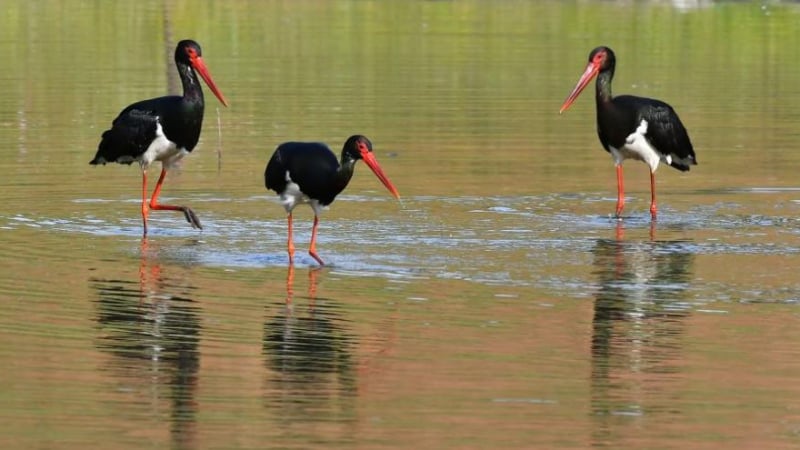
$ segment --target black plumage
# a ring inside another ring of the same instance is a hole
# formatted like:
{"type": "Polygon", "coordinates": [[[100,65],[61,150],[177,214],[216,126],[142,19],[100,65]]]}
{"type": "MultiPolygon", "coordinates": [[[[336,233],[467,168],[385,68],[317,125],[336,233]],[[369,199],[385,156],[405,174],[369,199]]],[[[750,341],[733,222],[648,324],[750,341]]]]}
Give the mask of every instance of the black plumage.
{"type": "Polygon", "coordinates": [[[352,178],[355,164],[359,160],[363,160],[389,191],[397,198],[400,198],[396,189],[383,172],[374,156],[371,141],[362,135],[353,135],[345,142],[339,160],[326,144],[315,142],[286,142],[277,147],[267,164],[264,175],[266,188],[277,193],[287,213],[288,229],[287,247],[290,263],[293,263],[294,247],[292,236],[292,211],[297,204],[308,203],[314,211],[314,221],[309,253],[320,265],[325,264],[316,252],[316,235],[322,208],[332,203],[338,194],[342,192],[352,178]]]}
{"type": "Polygon", "coordinates": [[[190,208],[184,206],[162,205],[157,200],[167,171],[171,166],[193,150],[199,141],[204,113],[204,100],[198,77],[202,78],[221,102],[227,106],[226,101],[214,83],[203,61],[199,44],[191,40],[183,40],[176,46],[175,61],[183,87],[183,95],[159,97],[134,103],[123,109],[112,123],[112,127],[103,133],[94,158],[89,163],[93,165],[104,165],[108,163],[130,164],[138,161],[142,170],[142,212],[144,235],[147,235],[147,218],[150,210],[177,210],[183,212],[188,222],[195,228],[202,228],[197,217],[190,208]],[[153,161],[162,161],[162,172],[147,206],[147,169],[153,161]]]}
{"type": "Polygon", "coordinates": [[[635,159],[643,161],[650,167],[651,183],[651,215],[654,220],[657,213],[655,189],[655,172],[660,162],[664,162],[681,171],[688,171],[691,165],[697,165],[695,152],[685,127],[672,107],[663,101],[648,98],[626,95],[614,97],[611,91],[611,83],[614,75],[616,60],[614,52],[609,47],[597,47],[590,52],[588,65],[575,87],[563,104],[560,112],[566,111],[592,79],[596,76],[596,94],[597,128],[598,136],[605,150],[611,154],[616,163],[618,186],[618,196],[616,214],[620,218],[624,204],[624,193],[622,169],[622,162],[626,159],[635,159]]]}
{"type": "Polygon", "coordinates": [[[104,132],[95,157],[89,163],[93,165],[111,163],[130,164],[140,159],[142,155],[156,138],[156,134],[158,123],[158,115],[151,110],[144,110],[138,109],[138,103],[136,108],[129,107],[122,111],[112,124],[112,128],[104,132]]]}
{"type": "Polygon", "coordinates": [[[653,99],[627,95],[613,97],[612,102],[599,101],[597,107],[597,122],[598,136],[604,148],[611,153],[610,147],[619,149],[623,147],[628,136],[636,130],[643,120],[647,121],[648,127],[645,137],[651,145],[665,160],[668,155],[671,166],[682,171],[690,171],[690,165],[697,165],[695,153],[687,131],[672,107],[667,103],[653,99]]]}
{"type": "MultiPolygon", "coordinates": [[[[288,182],[287,177],[298,185],[301,192],[311,199],[317,200],[322,206],[329,206],[338,194],[342,192],[349,182],[353,175],[355,163],[361,157],[354,148],[353,142],[349,142],[343,147],[340,160],[338,160],[332,150],[324,143],[308,142],[286,142],[277,147],[265,170],[265,187],[279,194],[285,192],[288,182]]],[[[371,143],[365,138],[369,151],[372,151],[371,143]]]]}

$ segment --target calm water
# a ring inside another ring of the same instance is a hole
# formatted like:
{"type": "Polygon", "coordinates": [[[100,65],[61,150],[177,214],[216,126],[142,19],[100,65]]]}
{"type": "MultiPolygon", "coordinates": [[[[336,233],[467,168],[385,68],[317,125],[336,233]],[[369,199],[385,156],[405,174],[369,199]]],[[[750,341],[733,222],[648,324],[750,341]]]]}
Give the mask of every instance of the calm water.
{"type": "Polygon", "coordinates": [[[0,207],[0,448],[588,448],[793,448],[800,444],[800,183],[800,115],[798,6],[768,3],[707,4],[694,10],[659,2],[410,1],[192,2],[44,1],[6,1],[0,23],[3,94],[0,98],[0,142],[3,201],[0,207]],[[162,198],[193,206],[206,230],[192,230],[179,214],[153,212],[149,240],[141,241],[139,170],[128,166],[89,167],[101,133],[125,104],[163,94],[174,84],[173,45],[188,36],[202,43],[206,63],[231,106],[224,109],[209,95],[202,143],[167,180],[162,198]],[[592,94],[586,93],[561,117],[557,110],[583,70],[589,49],[603,43],[616,49],[618,60],[614,91],[661,98],[673,104],[691,133],[700,165],[687,174],[662,166],[658,173],[661,218],[651,225],[646,165],[626,163],[628,202],[624,221],[611,220],[616,195],[613,164],[596,139],[592,94]],[[306,253],[312,215],[308,207],[295,211],[298,265],[287,268],[284,211],[263,185],[263,168],[278,142],[321,139],[337,149],[354,132],[371,137],[379,161],[404,198],[396,203],[362,164],[351,184],[322,219],[318,252],[331,265],[320,270],[306,253]]]}

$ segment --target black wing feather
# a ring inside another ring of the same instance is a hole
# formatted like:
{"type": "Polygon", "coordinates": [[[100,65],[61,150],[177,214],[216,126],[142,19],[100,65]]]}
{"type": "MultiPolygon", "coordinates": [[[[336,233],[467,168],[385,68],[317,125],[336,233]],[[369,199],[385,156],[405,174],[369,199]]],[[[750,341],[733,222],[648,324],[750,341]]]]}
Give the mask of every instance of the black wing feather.
{"type": "Polygon", "coordinates": [[[118,117],[114,120],[110,129],[104,132],[95,157],[90,163],[94,165],[116,162],[124,164],[130,164],[139,158],[144,153],[155,138],[159,118],[154,110],[143,110],[130,107],[122,111],[118,117]]]}
{"type": "Polygon", "coordinates": [[[695,153],[687,131],[674,110],[668,103],[653,99],[631,96],[620,96],[614,98],[614,103],[627,110],[636,110],[635,122],[630,129],[634,130],[645,119],[649,125],[645,136],[649,143],[660,153],[671,157],[671,166],[683,171],[688,171],[691,165],[697,165],[695,153]]]}
{"type": "Polygon", "coordinates": [[[287,185],[286,176],[287,171],[292,181],[297,184],[302,192],[310,198],[318,200],[323,206],[331,203],[341,190],[332,189],[332,179],[336,174],[339,167],[339,162],[328,146],[322,143],[304,142],[287,142],[278,146],[267,165],[265,172],[265,186],[279,194],[285,190],[287,185]]]}
{"type": "Polygon", "coordinates": [[[161,125],[164,136],[178,147],[190,152],[196,146],[201,132],[203,115],[203,103],[194,99],[188,99],[178,96],[166,96],[141,101],[128,106],[114,120],[110,129],[104,132],[95,157],[89,164],[104,164],[108,162],[116,162],[129,164],[142,156],[156,136],[157,124],[161,125]]]}

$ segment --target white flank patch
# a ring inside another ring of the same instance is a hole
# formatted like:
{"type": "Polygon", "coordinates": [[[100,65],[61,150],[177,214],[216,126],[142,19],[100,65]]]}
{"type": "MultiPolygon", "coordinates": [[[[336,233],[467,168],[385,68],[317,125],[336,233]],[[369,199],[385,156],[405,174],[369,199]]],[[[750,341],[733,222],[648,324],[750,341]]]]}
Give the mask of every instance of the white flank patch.
{"type": "Polygon", "coordinates": [[[141,166],[145,169],[154,161],[161,161],[164,168],[169,169],[175,163],[189,153],[182,148],[177,148],[176,144],[168,139],[164,134],[160,123],[157,117],[156,122],[156,137],[150,144],[147,149],[142,155],[140,162],[141,166]]]}
{"type": "Polygon", "coordinates": [[[648,124],[646,120],[642,120],[636,130],[627,137],[624,145],[619,149],[610,146],[611,152],[616,164],[619,165],[626,159],[633,159],[643,161],[649,165],[651,172],[655,172],[659,164],[663,157],[662,154],[652,147],[645,137],[648,129],[648,124]]]}
{"type": "Polygon", "coordinates": [[[287,186],[280,195],[280,200],[287,213],[292,211],[298,204],[309,204],[314,211],[315,215],[319,216],[324,207],[315,199],[311,199],[301,191],[299,185],[292,181],[287,170],[286,175],[287,186]]]}

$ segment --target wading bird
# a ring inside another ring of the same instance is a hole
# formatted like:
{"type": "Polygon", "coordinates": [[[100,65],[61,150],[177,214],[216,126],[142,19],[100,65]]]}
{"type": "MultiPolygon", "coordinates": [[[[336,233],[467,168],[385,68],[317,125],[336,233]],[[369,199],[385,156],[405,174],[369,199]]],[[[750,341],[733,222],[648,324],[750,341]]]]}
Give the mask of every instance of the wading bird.
{"type": "Polygon", "coordinates": [[[352,177],[356,161],[363,160],[395,198],[399,199],[399,193],[380,167],[372,151],[372,144],[365,136],[355,135],[348,138],[342,149],[340,161],[326,144],[313,142],[288,142],[279,145],[266,166],[265,173],[265,186],[279,195],[283,206],[288,214],[288,235],[287,248],[290,264],[292,264],[295,249],[292,236],[292,210],[299,204],[309,204],[315,213],[310,244],[308,252],[321,266],[325,264],[316,251],[316,239],[320,213],[324,207],[332,203],[337,195],[344,190],[352,177]]]}
{"type": "Polygon", "coordinates": [[[139,163],[142,173],[142,203],[143,235],[147,235],[147,222],[149,210],[173,210],[183,212],[191,227],[202,229],[199,219],[189,207],[159,204],[158,199],[167,171],[178,161],[191,152],[199,140],[204,112],[204,101],[203,94],[197,75],[199,74],[222,104],[227,106],[227,102],[215,84],[202,58],[201,48],[196,41],[184,40],[177,44],[174,57],[183,88],[183,96],[167,96],[137,102],[123,109],[113,122],[111,128],[104,132],[96,154],[90,164],[95,165],[115,162],[123,164],[139,163]],[[162,170],[148,205],[147,200],[147,169],[154,160],[162,162],[162,170]]]}
{"type": "Polygon", "coordinates": [[[661,160],[680,171],[688,171],[691,165],[697,165],[695,154],[686,129],[671,106],[658,100],[627,95],[612,97],[611,86],[615,68],[615,54],[609,47],[598,47],[591,51],[588,65],[573,90],[563,104],[559,112],[565,112],[593,78],[597,75],[596,86],[597,128],[600,141],[613,158],[616,166],[618,193],[616,216],[621,217],[624,204],[624,190],[622,164],[625,159],[635,159],[645,162],[650,167],[651,189],[651,203],[650,210],[652,219],[656,219],[657,213],[655,186],[655,172],[661,160]]]}

